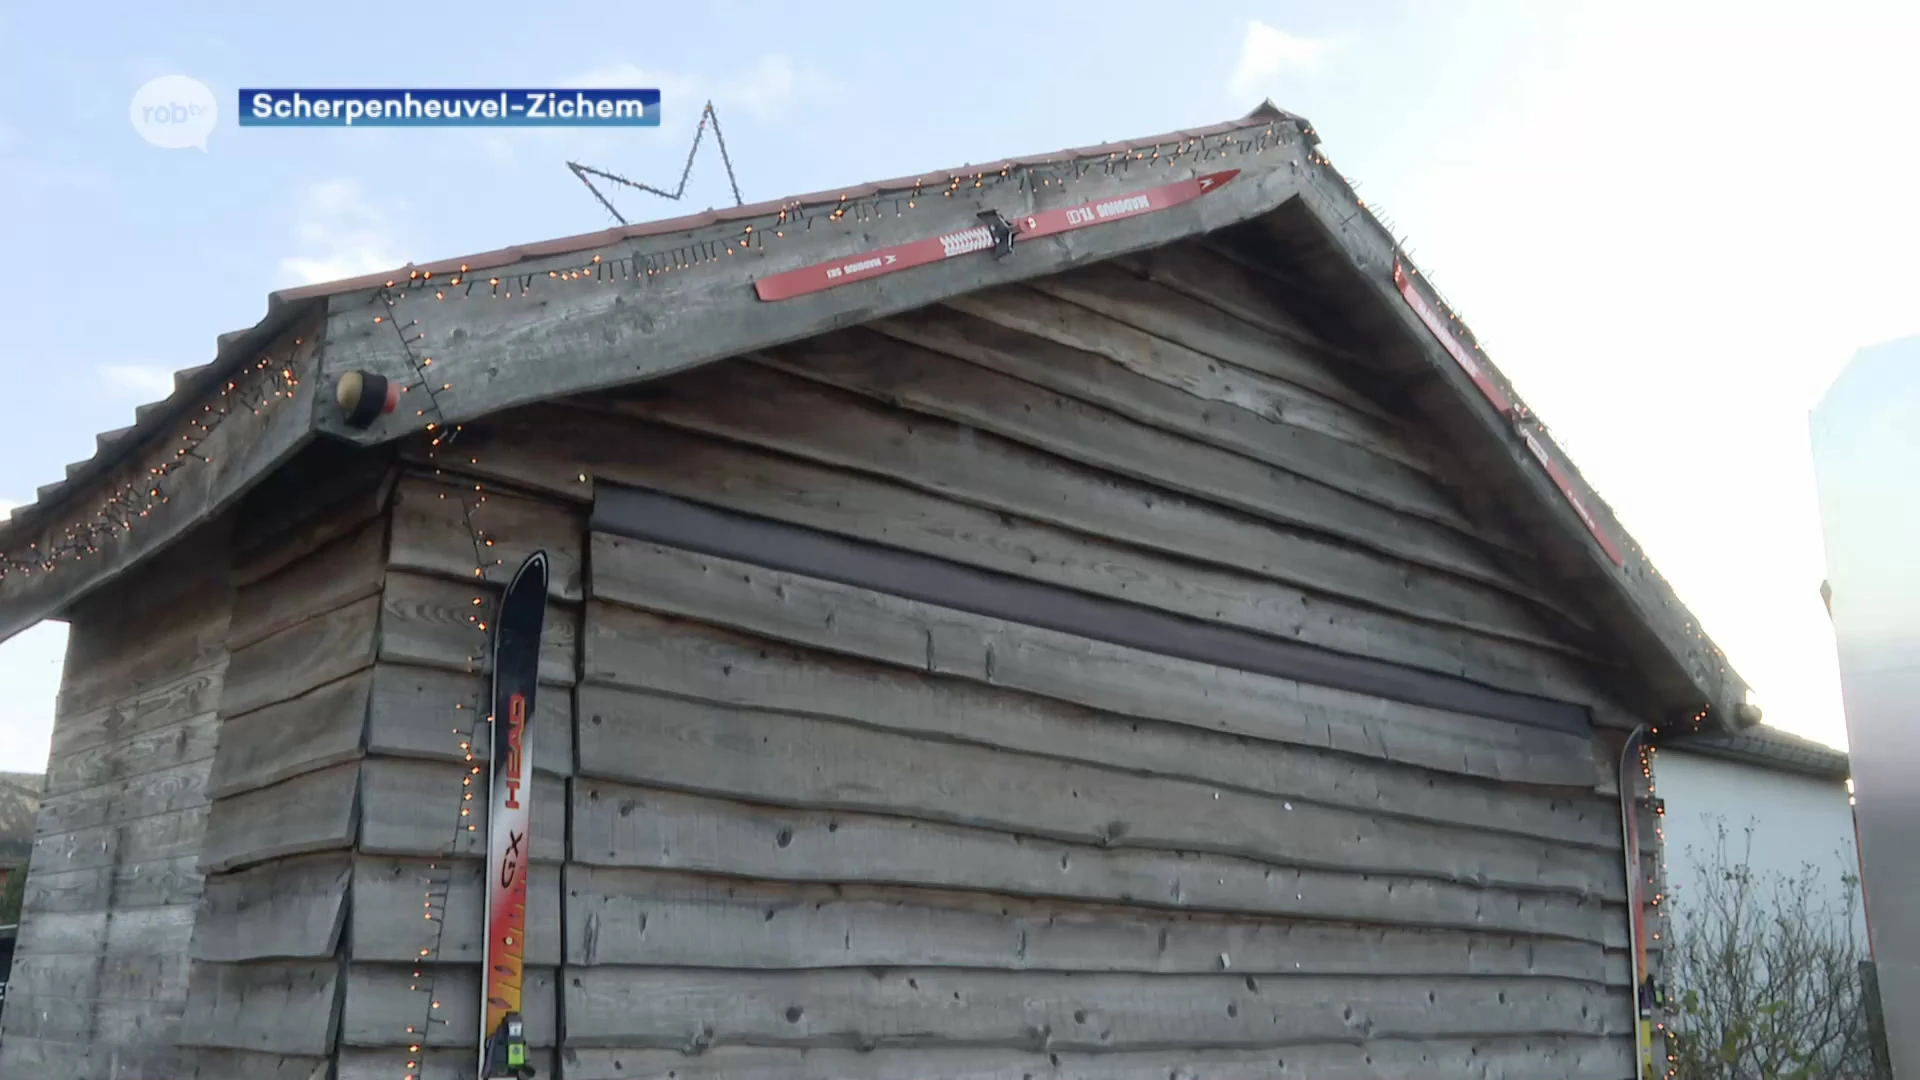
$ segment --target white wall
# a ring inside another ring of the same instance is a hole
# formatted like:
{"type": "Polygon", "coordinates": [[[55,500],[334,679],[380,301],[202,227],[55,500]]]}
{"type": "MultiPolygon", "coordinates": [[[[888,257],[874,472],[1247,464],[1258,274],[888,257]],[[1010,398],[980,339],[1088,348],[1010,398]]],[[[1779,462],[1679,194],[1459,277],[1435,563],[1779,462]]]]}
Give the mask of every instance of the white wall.
{"type": "MultiPolygon", "coordinates": [[[[1653,760],[1656,794],[1666,803],[1664,826],[1669,894],[1677,933],[1695,882],[1694,858],[1710,858],[1717,841],[1715,818],[1726,825],[1728,851],[1736,860],[1746,854],[1755,873],[1797,875],[1810,863],[1836,909],[1843,894],[1842,875],[1858,875],[1853,819],[1845,783],[1679,751],[1670,747],[1657,750],[1653,760]],[[1752,825],[1752,847],[1747,847],[1745,831],[1752,825]]],[[[1856,888],[1852,917],[1863,951],[1866,943],[1864,916],[1856,888]]]]}

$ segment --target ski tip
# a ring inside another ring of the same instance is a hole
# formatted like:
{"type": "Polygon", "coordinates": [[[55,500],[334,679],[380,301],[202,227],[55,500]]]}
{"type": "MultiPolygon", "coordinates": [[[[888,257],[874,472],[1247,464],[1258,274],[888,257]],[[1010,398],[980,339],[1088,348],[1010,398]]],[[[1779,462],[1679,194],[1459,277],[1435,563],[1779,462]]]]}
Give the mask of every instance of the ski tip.
{"type": "Polygon", "coordinates": [[[549,576],[549,558],[545,549],[538,549],[527,556],[515,574],[508,587],[509,591],[516,590],[525,581],[535,580],[536,574],[541,592],[545,592],[549,576]]]}

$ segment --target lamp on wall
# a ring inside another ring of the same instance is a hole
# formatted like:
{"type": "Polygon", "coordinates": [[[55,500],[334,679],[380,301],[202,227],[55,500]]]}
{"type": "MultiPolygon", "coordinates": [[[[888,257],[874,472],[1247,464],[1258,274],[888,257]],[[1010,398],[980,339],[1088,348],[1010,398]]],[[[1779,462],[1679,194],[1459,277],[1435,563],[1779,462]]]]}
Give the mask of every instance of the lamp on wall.
{"type": "Polygon", "coordinates": [[[400,391],[399,385],[378,374],[356,370],[341,375],[336,388],[336,401],[346,413],[346,424],[356,429],[366,429],[381,415],[391,413],[397,408],[400,391]]]}

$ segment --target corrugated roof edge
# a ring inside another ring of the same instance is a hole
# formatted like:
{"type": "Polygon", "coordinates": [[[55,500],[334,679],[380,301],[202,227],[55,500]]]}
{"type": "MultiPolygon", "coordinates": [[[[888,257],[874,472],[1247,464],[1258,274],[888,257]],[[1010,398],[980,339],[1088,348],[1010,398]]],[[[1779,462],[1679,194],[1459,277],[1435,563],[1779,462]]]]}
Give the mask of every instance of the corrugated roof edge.
{"type": "Polygon", "coordinates": [[[219,335],[214,361],[175,373],[175,389],[167,398],[136,408],[133,425],[96,435],[96,453],[66,467],[64,479],[38,488],[34,501],[13,508],[10,519],[0,525],[0,549],[13,542],[16,532],[30,526],[147,442],[207,390],[239,368],[247,356],[295,322],[298,315],[334,295],[373,288],[416,271],[480,270],[580,251],[628,239],[686,231],[799,206],[829,203],[896,190],[907,190],[936,178],[1117,153],[1178,138],[1196,138],[1281,121],[1293,121],[1310,133],[1308,121],[1266,101],[1239,120],[1097,145],[1014,158],[988,165],[969,165],[703,213],[658,220],[417,264],[411,263],[385,272],[269,292],[267,314],[255,326],[219,335]]]}
{"type": "Polygon", "coordinates": [[[287,299],[276,293],[269,295],[267,315],[251,327],[222,334],[216,338],[216,356],[211,362],[174,373],[174,390],[166,398],[136,407],[134,424],[98,434],[94,455],[66,466],[64,479],[37,488],[34,501],[11,508],[10,519],[0,525],[0,549],[11,543],[16,533],[30,527],[88,484],[111,469],[182,415],[222,380],[228,378],[262,348],[319,303],[307,298],[287,299]]]}
{"type": "Polygon", "coordinates": [[[1701,734],[1676,739],[1662,748],[1679,753],[1692,753],[1841,782],[1850,778],[1850,759],[1847,752],[1762,724],[1738,733],[1701,734]]]}

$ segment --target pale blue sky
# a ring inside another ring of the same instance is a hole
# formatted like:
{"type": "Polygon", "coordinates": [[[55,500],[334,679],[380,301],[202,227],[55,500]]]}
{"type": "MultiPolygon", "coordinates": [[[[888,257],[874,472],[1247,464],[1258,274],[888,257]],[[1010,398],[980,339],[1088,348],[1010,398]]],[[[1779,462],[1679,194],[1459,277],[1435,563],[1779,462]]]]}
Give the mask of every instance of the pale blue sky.
{"type": "MultiPolygon", "coordinates": [[[[602,227],[610,221],[561,163],[570,157],[662,184],[676,178],[700,100],[716,99],[748,200],[1220,121],[1269,97],[1315,121],[1335,162],[1390,221],[1757,689],[1770,721],[1821,739],[1843,739],[1830,641],[1816,593],[1822,573],[1804,414],[1854,348],[1920,330],[1906,258],[1920,243],[1913,129],[1920,18],[1912,4],[1498,3],[974,3],[947,6],[817,3],[379,5],[368,9],[182,3],[165,12],[0,1],[0,244],[12,276],[0,299],[0,375],[16,386],[12,422],[0,427],[0,500],[23,501],[169,385],[170,372],[209,360],[216,334],[255,323],[271,288],[602,227]],[[499,86],[584,82],[661,87],[667,125],[624,133],[238,129],[231,115],[238,86],[499,86]],[[206,153],[152,149],[134,135],[127,104],[143,81],[170,73],[212,84],[224,114],[206,153]]],[[[43,765],[62,630],[46,625],[0,647],[0,769],[43,765]]],[[[623,195],[629,218],[659,217],[730,201],[716,159],[702,155],[687,206],[623,195]]]]}

